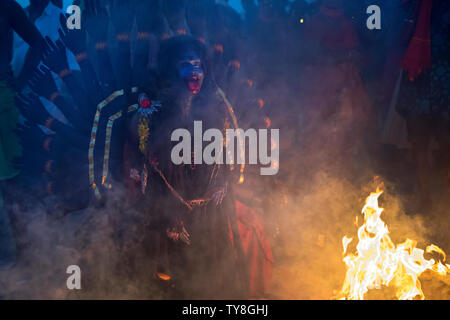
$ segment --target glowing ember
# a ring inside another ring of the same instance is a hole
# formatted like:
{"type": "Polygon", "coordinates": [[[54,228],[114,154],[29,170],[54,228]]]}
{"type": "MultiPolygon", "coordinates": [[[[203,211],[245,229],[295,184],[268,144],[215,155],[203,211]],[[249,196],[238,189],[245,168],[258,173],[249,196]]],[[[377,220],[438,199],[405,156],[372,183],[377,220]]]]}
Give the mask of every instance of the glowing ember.
{"type": "MultiPolygon", "coordinates": [[[[388,228],[380,217],[383,209],[378,207],[378,199],[382,192],[378,188],[375,193],[371,193],[367,199],[362,211],[364,215],[364,223],[358,230],[358,236],[359,242],[356,248],[356,254],[347,254],[343,260],[347,266],[346,277],[338,299],[362,300],[367,292],[372,289],[379,289],[383,286],[390,286],[395,288],[397,298],[401,300],[410,300],[416,298],[424,299],[425,297],[421,289],[421,285],[418,278],[426,269],[444,276],[449,273],[450,265],[445,265],[441,262],[433,259],[428,260],[424,258],[424,250],[416,248],[416,241],[408,239],[404,242],[396,246],[390,238],[388,228]]],[[[442,249],[433,244],[426,248],[427,253],[435,252],[441,254],[445,263],[446,256],[442,249]]],[[[342,240],[345,254],[352,239],[345,236],[342,240]]]]}
{"type": "Polygon", "coordinates": [[[166,281],[170,280],[171,278],[170,276],[164,273],[158,273],[156,274],[159,279],[166,281]]]}

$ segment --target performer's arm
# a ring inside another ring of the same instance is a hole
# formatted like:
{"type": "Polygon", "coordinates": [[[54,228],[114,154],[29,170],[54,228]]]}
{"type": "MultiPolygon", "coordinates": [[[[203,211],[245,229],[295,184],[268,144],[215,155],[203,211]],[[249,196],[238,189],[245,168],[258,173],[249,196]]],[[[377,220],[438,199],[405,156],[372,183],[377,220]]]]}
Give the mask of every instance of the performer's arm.
{"type": "Polygon", "coordinates": [[[86,107],[82,110],[84,114],[89,114],[95,111],[90,109],[92,102],[100,101],[104,95],[98,81],[97,76],[93,67],[89,60],[86,45],[86,35],[84,29],[77,30],[79,29],[68,30],[66,23],[66,17],[62,14],[60,17],[61,29],[59,29],[59,34],[62,41],[73,53],[80,68],[85,87],[88,91],[87,93],[91,104],[84,106],[86,107]]]}
{"type": "Polygon", "coordinates": [[[63,113],[65,116],[74,127],[77,130],[81,133],[85,134],[89,134],[89,122],[85,121],[81,116],[79,112],[56,90],[50,97],[50,101],[56,105],[63,113]]]}
{"type": "Polygon", "coordinates": [[[185,2],[179,1],[163,1],[163,9],[166,17],[168,21],[170,27],[174,34],[175,35],[185,35],[190,33],[186,19],[186,9],[185,2]]]}
{"type": "Polygon", "coordinates": [[[136,14],[137,36],[133,62],[132,77],[132,82],[133,86],[143,86],[148,72],[150,49],[150,42],[154,37],[153,30],[156,15],[158,14],[159,8],[158,2],[140,2],[136,10],[136,14]]]}
{"type": "Polygon", "coordinates": [[[96,48],[98,68],[99,72],[99,76],[101,85],[105,91],[109,93],[115,91],[117,88],[116,80],[114,75],[114,71],[109,53],[108,52],[108,48],[106,40],[100,41],[95,44],[96,48]]]}
{"type": "Polygon", "coordinates": [[[87,29],[89,36],[95,44],[96,58],[98,69],[98,73],[100,84],[105,93],[109,94],[117,89],[113,66],[108,51],[108,32],[109,20],[105,6],[99,2],[93,2],[87,5],[83,13],[86,21],[87,29]]]}
{"type": "Polygon", "coordinates": [[[130,37],[135,15],[135,6],[124,0],[114,0],[110,8],[110,17],[115,29],[118,46],[118,62],[117,77],[119,87],[127,89],[131,87],[131,56],[130,37]]]}
{"type": "Polygon", "coordinates": [[[73,99],[78,106],[79,110],[83,110],[90,102],[86,92],[82,85],[74,75],[68,64],[67,60],[66,47],[61,40],[58,40],[54,43],[49,37],[45,37],[45,48],[43,58],[43,63],[50,68],[51,71],[58,75],[61,80],[62,80],[69,90],[73,99]]]}
{"type": "Polygon", "coordinates": [[[51,71],[42,65],[41,68],[36,70],[32,78],[28,83],[30,87],[34,92],[50,101],[58,107],[62,112],[66,118],[74,127],[82,132],[87,132],[88,125],[87,122],[82,119],[79,111],[65,99],[57,89],[56,85],[50,72],[51,71]]]}
{"type": "Polygon", "coordinates": [[[134,62],[132,72],[132,84],[135,86],[143,86],[145,81],[146,76],[148,73],[149,56],[150,42],[150,38],[151,34],[147,32],[143,31],[139,31],[135,49],[134,62]]]}

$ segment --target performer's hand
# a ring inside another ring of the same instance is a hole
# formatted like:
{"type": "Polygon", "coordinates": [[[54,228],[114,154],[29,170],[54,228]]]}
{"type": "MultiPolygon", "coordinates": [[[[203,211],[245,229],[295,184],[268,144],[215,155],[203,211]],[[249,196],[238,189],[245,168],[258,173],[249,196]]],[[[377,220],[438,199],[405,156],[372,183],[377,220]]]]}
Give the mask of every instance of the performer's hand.
{"type": "Polygon", "coordinates": [[[214,188],[210,191],[208,192],[208,196],[215,205],[217,207],[222,203],[227,193],[227,188],[228,184],[226,182],[225,185],[219,188],[214,188]]]}
{"type": "Polygon", "coordinates": [[[63,70],[69,70],[69,66],[67,60],[66,48],[61,40],[57,40],[55,44],[48,36],[45,39],[45,45],[43,57],[43,63],[50,68],[50,70],[59,75],[60,75],[63,70]]]}
{"type": "Polygon", "coordinates": [[[66,46],[69,50],[73,52],[75,56],[86,52],[86,37],[85,28],[78,29],[74,29],[68,30],[66,23],[68,15],[60,14],[60,21],[61,27],[58,31],[62,41],[66,46]]]}
{"type": "Polygon", "coordinates": [[[168,228],[166,231],[167,236],[174,241],[181,241],[187,245],[191,245],[191,237],[189,233],[186,229],[183,222],[181,221],[177,221],[175,222],[174,222],[172,227],[168,228]]]}
{"type": "Polygon", "coordinates": [[[44,97],[52,102],[52,97],[57,91],[56,85],[52,76],[49,69],[44,66],[39,67],[41,68],[37,68],[33,75],[28,84],[33,91],[37,94],[44,97]]]}

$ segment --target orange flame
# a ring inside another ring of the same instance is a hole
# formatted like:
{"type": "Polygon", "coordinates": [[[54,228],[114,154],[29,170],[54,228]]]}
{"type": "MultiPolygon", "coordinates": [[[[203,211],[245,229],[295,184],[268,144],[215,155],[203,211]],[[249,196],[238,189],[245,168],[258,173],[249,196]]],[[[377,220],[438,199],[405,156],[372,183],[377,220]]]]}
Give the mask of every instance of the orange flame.
{"type": "MultiPolygon", "coordinates": [[[[375,193],[371,193],[367,199],[362,211],[364,215],[364,223],[358,230],[358,237],[359,241],[356,247],[356,254],[348,253],[343,260],[347,266],[347,271],[344,283],[338,298],[353,300],[363,300],[367,292],[372,289],[380,289],[384,286],[395,286],[397,298],[401,300],[411,300],[415,298],[425,299],[418,277],[427,270],[443,275],[449,273],[450,265],[444,265],[441,261],[437,262],[433,259],[428,260],[424,258],[424,250],[416,248],[416,241],[408,239],[404,242],[396,246],[389,236],[389,231],[387,226],[381,218],[382,209],[378,205],[378,198],[383,192],[378,189],[375,193]]],[[[443,256],[444,263],[446,258],[444,251],[435,245],[431,245],[426,248],[427,253],[435,252],[443,256]]],[[[352,239],[345,236],[343,240],[344,255],[352,239]]]]}

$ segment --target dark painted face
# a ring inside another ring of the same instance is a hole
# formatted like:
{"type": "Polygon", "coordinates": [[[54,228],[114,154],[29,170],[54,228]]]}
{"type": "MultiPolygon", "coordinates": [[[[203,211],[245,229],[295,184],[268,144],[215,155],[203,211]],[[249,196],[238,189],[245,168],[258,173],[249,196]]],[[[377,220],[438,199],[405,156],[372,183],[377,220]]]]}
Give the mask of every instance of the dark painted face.
{"type": "Polygon", "coordinates": [[[193,95],[198,94],[202,86],[204,78],[204,72],[202,68],[202,62],[199,56],[195,52],[191,50],[186,53],[180,60],[177,66],[178,74],[185,84],[187,88],[193,95]]]}

